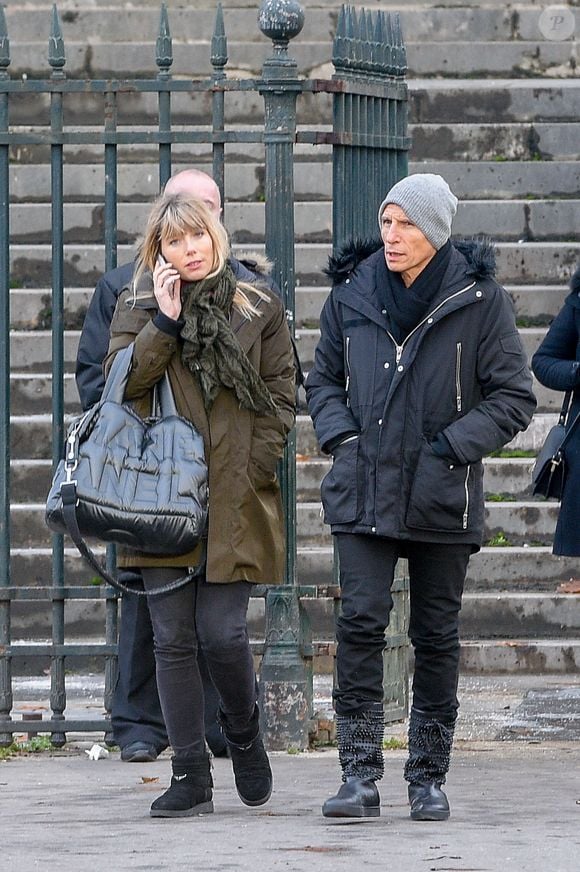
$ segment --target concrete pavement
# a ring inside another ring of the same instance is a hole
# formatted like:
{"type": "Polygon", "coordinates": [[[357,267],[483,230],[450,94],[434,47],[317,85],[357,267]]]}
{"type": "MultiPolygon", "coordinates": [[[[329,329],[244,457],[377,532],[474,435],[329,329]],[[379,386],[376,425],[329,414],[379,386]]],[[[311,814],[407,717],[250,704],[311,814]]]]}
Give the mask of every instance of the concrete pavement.
{"type": "Polygon", "coordinates": [[[177,820],[150,819],[149,804],[169,782],[169,759],[161,759],[152,764],[123,764],[116,753],[93,763],[83,751],[13,759],[0,765],[1,827],[1,867],[6,872],[25,872],[50,866],[66,872],[145,870],[210,870],[250,872],[276,870],[331,872],[338,870],[384,869],[390,872],[568,872],[577,872],[580,847],[580,784],[578,778],[578,746],[572,743],[472,743],[457,748],[448,785],[453,817],[446,823],[419,823],[409,820],[402,772],[405,751],[386,752],[385,777],[380,786],[382,801],[381,818],[370,820],[326,821],[319,812],[322,801],[336,790],[339,782],[336,750],[271,755],[276,787],[270,803],[259,809],[244,808],[235,794],[229,760],[214,760],[215,814],[177,820]]]}
{"type": "MultiPolygon", "coordinates": [[[[335,748],[297,754],[272,753],[275,789],[269,804],[256,810],[243,807],[235,792],[229,760],[214,760],[214,815],[174,821],[149,818],[149,804],[168,785],[170,768],[168,752],[153,764],[125,764],[116,752],[92,762],[85,751],[102,736],[71,736],[65,751],[14,757],[0,764],[0,868],[5,872],[25,872],[50,866],[66,872],[143,870],[245,872],[288,870],[293,872],[378,869],[390,872],[578,872],[580,851],[580,690],[576,676],[528,676],[462,677],[460,688],[462,707],[448,788],[453,817],[446,823],[415,823],[409,819],[403,777],[405,750],[385,751],[385,778],[380,784],[382,806],[380,819],[327,821],[320,814],[321,803],[339,787],[339,767],[335,748]]],[[[84,698],[69,691],[69,707],[96,709],[100,704],[91,692],[84,698]]],[[[317,683],[317,705],[328,706],[327,685],[320,678],[317,683]]],[[[404,739],[405,724],[390,725],[387,736],[404,739]]],[[[17,697],[31,699],[31,684],[17,686],[17,697]]]]}

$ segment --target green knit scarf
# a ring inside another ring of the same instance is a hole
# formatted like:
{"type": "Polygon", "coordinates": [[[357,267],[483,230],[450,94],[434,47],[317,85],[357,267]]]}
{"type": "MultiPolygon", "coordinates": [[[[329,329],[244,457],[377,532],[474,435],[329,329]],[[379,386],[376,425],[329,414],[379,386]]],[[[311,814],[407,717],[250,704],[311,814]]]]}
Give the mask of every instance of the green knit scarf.
{"type": "Polygon", "coordinates": [[[229,322],[236,285],[236,279],[229,264],[218,275],[185,285],[182,289],[183,306],[181,316],[185,322],[180,334],[183,340],[182,362],[198,377],[206,410],[210,410],[221,387],[233,390],[242,408],[252,411],[259,415],[277,414],[277,407],[265,383],[253,367],[232,330],[229,322]]]}

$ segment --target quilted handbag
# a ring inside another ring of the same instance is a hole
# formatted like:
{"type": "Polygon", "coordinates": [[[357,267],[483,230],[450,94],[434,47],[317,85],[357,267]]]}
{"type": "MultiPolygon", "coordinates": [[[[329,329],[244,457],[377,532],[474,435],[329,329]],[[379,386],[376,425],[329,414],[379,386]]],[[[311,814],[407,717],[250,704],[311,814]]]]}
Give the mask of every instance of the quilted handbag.
{"type": "Polygon", "coordinates": [[[566,430],[566,422],[572,393],[567,392],[563,402],[558,421],[549,431],[532,470],[532,494],[542,496],[546,499],[553,499],[560,500],[562,495],[566,471],[565,454],[565,445],[572,433],[578,421],[580,414],[576,416],[571,425],[566,430]]]}
{"type": "MultiPolygon", "coordinates": [[[[178,415],[167,373],[155,388],[154,411],[150,418],[142,419],[123,399],[131,363],[133,344],[116,354],[100,401],[71,423],[65,445],[65,457],[58,464],[47,500],[46,523],[54,532],[70,534],[80,552],[104,579],[115,587],[136,593],[113,579],[100,564],[83,537],[124,545],[141,552],[159,555],[180,555],[191,551],[200,543],[206,528],[208,502],[207,467],[204,457],[203,438],[191,423],[178,415]]],[[[182,586],[194,577],[194,573],[155,590],[154,596],[182,586]]]]}

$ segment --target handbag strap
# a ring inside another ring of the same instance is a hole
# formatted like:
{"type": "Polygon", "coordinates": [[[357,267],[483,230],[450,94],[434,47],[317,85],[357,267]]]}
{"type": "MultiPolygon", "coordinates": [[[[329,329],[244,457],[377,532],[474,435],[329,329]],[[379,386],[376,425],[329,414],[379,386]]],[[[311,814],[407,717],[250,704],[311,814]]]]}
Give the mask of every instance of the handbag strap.
{"type": "Polygon", "coordinates": [[[562,451],[563,448],[571,436],[577,424],[580,419],[580,411],[579,411],[571,424],[566,431],[565,435],[559,447],[558,451],[562,451]]]}
{"type": "MultiPolygon", "coordinates": [[[[129,376],[134,348],[134,343],[131,343],[116,354],[107,377],[100,401],[112,401],[120,405],[124,402],[124,394],[129,376]]],[[[178,414],[174,397],[167,371],[165,371],[164,375],[154,387],[153,404],[152,413],[160,417],[177,416],[178,414]]]]}
{"type": "Polygon", "coordinates": [[[559,415],[559,424],[565,425],[568,414],[569,409],[572,395],[572,391],[567,391],[564,397],[559,415]]]}
{"type": "Polygon", "coordinates": [[[195,571],[151,591],[140,591],[123,584],[113,577],[99,562],[96,556],[84,540],[78,526],[76,507],[78,503],[76,489],[76,481],[62,483],[60,490],[63,508],[63,517],[68,531],[74,543],[81,554],[95,571],[109,584],[120,591],[134,595],[150,597],[162,595],[181,588],[200,576],[205,562],[205,553],[195,571]]]}

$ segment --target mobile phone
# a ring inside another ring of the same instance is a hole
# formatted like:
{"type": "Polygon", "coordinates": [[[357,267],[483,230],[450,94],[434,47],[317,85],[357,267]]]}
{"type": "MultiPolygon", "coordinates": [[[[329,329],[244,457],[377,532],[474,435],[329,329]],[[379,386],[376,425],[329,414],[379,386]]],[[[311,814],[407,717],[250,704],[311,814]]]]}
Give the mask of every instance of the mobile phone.
{"type": "Polygon", "coordinates": [[[161,266],[167,266],[168,264],[167,262],[159,252],[157,259],[158,264],[161,266]]]}

